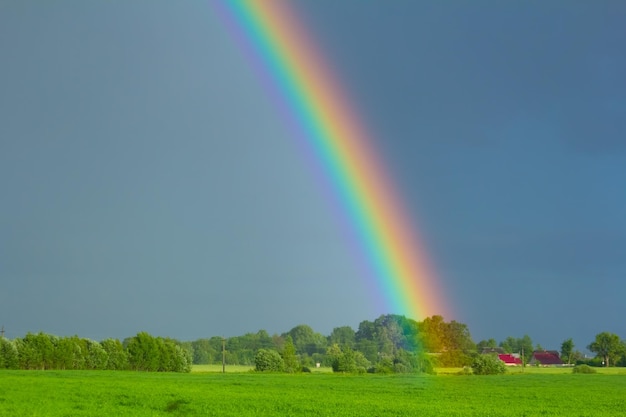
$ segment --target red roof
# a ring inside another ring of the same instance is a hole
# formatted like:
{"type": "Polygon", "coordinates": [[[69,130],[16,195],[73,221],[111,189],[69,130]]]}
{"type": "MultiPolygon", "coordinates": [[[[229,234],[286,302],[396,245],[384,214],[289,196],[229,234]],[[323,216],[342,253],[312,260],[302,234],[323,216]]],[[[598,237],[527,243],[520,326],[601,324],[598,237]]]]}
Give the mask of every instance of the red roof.
{"type": "Polygon", "coordinates": [[[501,361],[508,365],[522,365],[522,363],[521,359],[513,356],[514,355],[508,354],[499,354],[498,356],[501,361]]]}
{"type": "Polygon", "coordinates": [[[562,365],[563,363],[559,356],[557,352],[544,351],[546,352],[533,352],[533,358],[538,362],[543,365],[562,365]]]}

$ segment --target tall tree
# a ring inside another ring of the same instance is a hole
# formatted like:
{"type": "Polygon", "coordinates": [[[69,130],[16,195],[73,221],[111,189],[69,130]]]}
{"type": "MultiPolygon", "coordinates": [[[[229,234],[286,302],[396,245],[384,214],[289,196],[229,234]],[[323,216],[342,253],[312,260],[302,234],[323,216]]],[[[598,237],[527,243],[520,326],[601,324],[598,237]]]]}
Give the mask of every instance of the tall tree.
{"type": "Polygon", "coordinates": [[[147,332],[139,332],[136,336],[129,339],[126,349],[127,349],[130,368],[134,370],[147,371],[158,371],[161,362],[159,342],[147,332]]]}
{"type": "Polygon", "coordinates": [[[464,352],[475,351],[476,346],[471,337],[468,326],[465,324],[454,321],[445,324],[444,332],[445,337],[444,341],[447,351],[453,351],[457,350],[464,352]]]}
{"type": "Polygon", "coordinates": [[[18,351],[16,347],[14,342],[4,337],[0,337],[0,369],[19,369],[19,360],[18,351]]]}
{"type": "Polygon", "coordinates": [[[478,353],[480,353],[485,349],[493,349],[498,347],[498,344],[496,340],[492,338],[491,338],[487,340],[481,340],[481,341],[477,343],[476,348],[478,353]]]}
{"type": "Polygon", "coordinates": [[[561,347],[561,359],[567,361],[567,364],[571,364],[572,354],[574,347],[573,339],[569,338],[562,342],[561,347]]]}
{"type": "Polygon", "coordinates": [[[298,325],[290,330],[288,333],[283,335],[285,338],[288,334],[292,339],[297,353],[301,354],[305,353],[311,355],[314,353],[321,353],[325,351],[327,342],[325,337],[321,334],[316,332],[308,325],[298,325]]]}
{"type": "Polygon", "coordinates": [[[356,335],[354,330],[349,326],[335,327],[328,339],[330,345],[335,344],[335,343],[341,346],[345,346],[354,347],[356,339],[356,335]]]}
{"type": "Polygon", "coordinates": [[[455,321],[445,322],[443,317],[439,315],[435,315],[427,318],[419,324],[419,328],[426,351],[442,353],[440,352],[454,351],[467,353],[476,349],[476,346],[472,339],[467,325],[455,321]]]}
{"type": "Polygon", "coordinates": [[[124,370],[128,368],[128,355],[124,348],[119,340],[109,338],[111,339],[106,339],[101,342],[101,346],[108,353],[107,369],[112,370],[124,370]]]}
{"type": "Polygon", "coordinates": [[[597,354],[597,356],[602,358],[606,367],[609,367],[611,362],[619,358],[619,356],[623,353],[624,347],[618,335],[607,332],[603,332],[596,335],[595,339],[588,347],[589,350],[597,354]]]}
{"type": "Polygon", "coordinates": [[[423,320],[420,324],[419,328],[426,351],[436,353],[441,352],[445,350],[445,333],[446,331],[443,317],[439,315],[434,315],[423,320]]]}
{"type": "Polygon", "coordinates": [[[533,348],[533,344],[532,340],[529,335],[525,335],[521,338],[516,338],[511,336],[507,337],[504,341],[500,342],[500,347],[502,347],[506,353],[515,353],[524,354],[524,359],[532,357],[533,348]]]}
{"type": "Polygon", "coordinates": [[[294,373],[299,371],[300,369],[297,356],[296,355],[296,349],[291,336],[289,334],[286,338],[285,343],[282,354],[282,357],[284,365],[284,371],[288,373],[294,373]]]}

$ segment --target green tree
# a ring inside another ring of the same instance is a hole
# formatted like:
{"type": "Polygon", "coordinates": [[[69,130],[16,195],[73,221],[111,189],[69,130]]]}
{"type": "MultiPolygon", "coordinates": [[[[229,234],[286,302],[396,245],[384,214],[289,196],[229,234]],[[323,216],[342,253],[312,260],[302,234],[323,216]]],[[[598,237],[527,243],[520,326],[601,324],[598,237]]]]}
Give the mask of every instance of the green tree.
{"type": "Polygon", "coordinates": [[[518,339],[518,341],[517,352],[521,354],[524,353],[524,359],[527,363],[528,362],[532,356],[532,348],[533,344],[532,340],[529,335],[525,334],[522,338],[518,339]]]}
{"type": "Polygon", "coordinates": [[[333,372],[356,373],[357,371],[356,361],[354,351],[349,347],[344,347],[342,350],[341,355],[339,355],[336,361],[333,365],[333,372]]]}
{"type": "Polygon", "coordinates": [[[97,341],[95,341],[88,339],[82,339],[83,350],[86,354],[85,355],[85,369],[94,370],[101,370],[106,369],[108,360],[108,354],[97,341]]]}
{"type": "Polygon", "coordinates": [[[270,336],[266,330],[261,329],[257,332],[256,337],[257,344],[254,348],[254,350],[257,350],[263,348],[268,349],[272,347],[273,345],[272,337],[270,336]]]}
{"type": "Polygon", "coordinates": [[[380,354],[392,355],[393,356],[398,349],[402,349],[410,351],[421,350],[423,345],[420,336],[420,329],[417,322],[400,315],[382,315],[373,322],[367,321],[361,322],[355,336],[355,348],[360,351],[371,361],[377,361],[380,354]]]}
{"type": "Polygon", "coordinates": [[[216,353],[208,339],[199,339],[192,342],[193,354],[193,364],[211,364],[216,353]]]}
{"type": "Polygon", "coordinates": [[[533,344],[532,340],[529,335],[525,335],[521,338],[516,338],[509,336],[504,341],[500,342],[500,345],[506,353],[518,353],[524,355],[524,362],[527,363],[532,356],[533,348],[533,344]]]}
{"type": "Polygon", "coordinates": [[[104,340],[100,343],[102,347],[107,353],[108,359],[106,368],[110,370],[124,370],[128,368],[128,355],[122,344],[119,340],[110,338],[104,340]]]}
{"type": "Polygon", "coordinates": [[[283,359],[277,351],[269,349],[260,349],[255,356],[255,370],[261,372],[282,372],[284,366],[283,359]]]}
{"type": "Polygon", "coordinates": [[[343,326],[334,328],[328,339],[330,344],[338,344],[342,346],[347,346],[354,347],[356,342],[356,334],[354,330],[349,326],[343,326]]]}
{"type": "Polygon", "coordinates": [[[336,343],[328,347],[326,355],[334,372],[351,373],[365,373],[370,366],[370,362],[361,352],[352,350],[349,346],[340,346],[336,343]]]}
{"type": "Polygon", "coordinates": [[[55,347],[52,336],[39,332],[41,333],[36,334],[29,333],[23,338],[20,341],[17,345],[18,349],[20,366],[21,369],[50,369],[54,361],[54,355],[55,347]]]}
{"type": "Polygon", "coordinates": [[[372,340],[363,339],[357,341],[356,346],[356,350],[360,351],[370,362],[376,362],[378,359],[378,354],[379,350],[376,342],[372,340]]]}
{"type": "Polygon", "coordinates": [[[184,349],[178,341],[168,338],[159,338],[161,337],[155,339],[159,349],[159,364],[158,371],[167,372],[191,372],[192,356],[191,351],[184,349]]]}
{"type": "Polygon", "coordinates": [[[294,373],[300,371],[300,368],[297,356],[295,347],[292,339],[290,335],[286,337],[285,343],[282,354],[283,364],[283,368],[285,372],[290,373],[294,373]]]}
{"type": "Polygon", "coordinates": [[[423,320],[420,324],[420,331],[424,345],[425,350],[428,352],[438,353],[444,351],[445,343],[445,325],[443,317],[439,315],[434,315],[423,320]]]}
{"type": "Polygon", "coordinates": [[[446,351],[459,351],[465,353],[476,350],[476,346],[472,339],[468,326],[465,324],[452,320],[451,322],[447,323],[444,328],[444,343],[446,351]]]}
{"type": "Polygon", "coordinates": [[[446,322],[442,316],[437,315],[427,318],[419,324],[419,328],[424,345],[425,350],[429,352],[438,353],[449,351],[455,351],[463,353],[468,353],[475,350],[476,346],[472,339],[467,325],[456,321],[446,322]]]}
{"type": "Polygon", "coordinates": [[[572,363],[571,358],[572,360],[572,354],[574,347],[573,339],[569,338],[562,342],[561,347],[561,358],[562,360],[566,360],[568,364],[572,363]]]}
{"type": "MultiPolygon", "coordinates": [[[[509,354],[512,353],[517,353],[518,350],[517,345],[517,339],[509,335],[506,339],[500,342],[500,346],[504,351],[504,352],[509,354]]],[[[531,353],[532,351],[532,346],[531,348],[531,353]]]]}
{"type": "Polygon", "coordinates": [[[492,338],[491,338],[487,340],[482,340],[476,344],[476,350],[479,354],[480,353],[485,349],[493,349],[498,347],[498,344],[496,340],[492,338]]]}
{"type": "Polygon", "coordinates": [[[325,337],[321,334],[316,332],[308,325],[298,325],[290,330],[289,332],[283,335],[283,339],[291,335],[297,353],[300,354],[305,353],[309,355],[316,353],[320,353],[325,351],[327,342],[325,337]]]}
{"type": "Polygon", "coordinates": [[[129,339],[126,348],[128,355],[129,366],[131,370],[148,371],[158,371],[161,363],[159,342],[147,332],[139,332],[136,336],[129,339]]]}
{"type": "Polygon", "coordinates": [[[0,369],[19,369],[19,356],[17,348],[13,341],[3,337],[0,337],[0,369]]]}
{"type": "Polygon", "coordinates": [[[69,337],[65,337],[58,340],[55,349],[54,360],[56,369],[62,369],[79,370],[84,369],[85,360],[85,356],[82,345],[81,340],[78,336],[73,336],[69,337]]]}
{"type": "Polygon", "coordinates": [[[597,354],[597,357],[603,358],[604,366],[609,367],[611,363],[618,359],[624,350],[624,346],[620,340],[619,336],[615,334],[607,332],[603,332],[596,335],[595,339],[588,347],[589,350],[597,354]]]}

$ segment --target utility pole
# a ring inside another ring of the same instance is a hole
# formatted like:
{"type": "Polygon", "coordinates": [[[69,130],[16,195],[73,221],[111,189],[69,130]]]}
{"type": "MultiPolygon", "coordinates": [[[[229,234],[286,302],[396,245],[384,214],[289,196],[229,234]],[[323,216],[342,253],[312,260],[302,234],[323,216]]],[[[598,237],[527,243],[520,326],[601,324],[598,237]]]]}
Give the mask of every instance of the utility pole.
{"type": "Polygon", "coordinates": [[[522,363],[522,374],[524,371],[525,366],[524,355],[524,348],[522,345],[521,349],[522,363]]]}
{"type": "Polygon", "coordinates": [[[222,372],[225,373],[225,344],[226,340],[223,336],[222,341],[222,372]]]}
{"type": "Polygon", "coordinates": [[[2,325],[0,332],[0,338],[4,338],[5,330],[4,331],[4,326],[2,325]]]}

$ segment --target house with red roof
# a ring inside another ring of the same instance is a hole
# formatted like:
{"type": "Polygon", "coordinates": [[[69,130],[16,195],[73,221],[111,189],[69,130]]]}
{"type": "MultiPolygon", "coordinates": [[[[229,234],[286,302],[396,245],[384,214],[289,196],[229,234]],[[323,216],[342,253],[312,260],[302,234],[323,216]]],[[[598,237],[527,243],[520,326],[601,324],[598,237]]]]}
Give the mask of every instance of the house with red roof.
{"type": "Polygon", "coordinates": [[[534,351],[528,365],[547,366],[561,366],[565,364],[560,358],[559,351],[534,351]]]}
{"type": "Polygon", "coordinates": [[[501,361],[505,363],[506,366],[520,366],[522,365],[522,361],[519,357],[519,356],[511,354],[499,354],[498,357],[501,361]]]}

